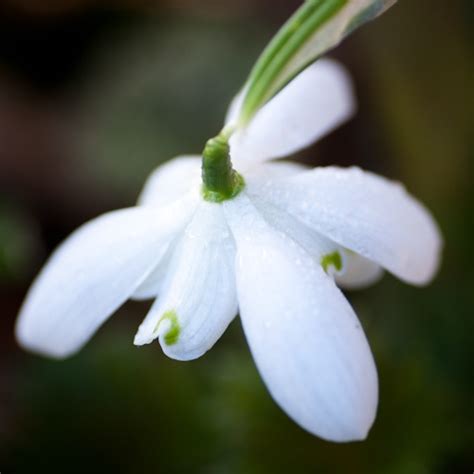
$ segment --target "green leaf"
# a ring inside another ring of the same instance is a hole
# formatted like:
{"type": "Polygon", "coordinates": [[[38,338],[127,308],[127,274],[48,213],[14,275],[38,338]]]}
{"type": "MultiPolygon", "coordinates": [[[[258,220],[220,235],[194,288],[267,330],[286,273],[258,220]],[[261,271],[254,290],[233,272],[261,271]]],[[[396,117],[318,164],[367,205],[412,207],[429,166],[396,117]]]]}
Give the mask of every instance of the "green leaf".
{"type": "Polygon", "coordinates": [[[247,124],[259,109],[275,95],[289,82],[304,69],[324,53],[337,45],[349,34],[366,22],[376,17],[394,4],[398,0],[307,0],[283,26],[271,41],[258,60],[251,73],[245,87],[246,93],[240,112],[239,125],[243,126],[247,124]]]}

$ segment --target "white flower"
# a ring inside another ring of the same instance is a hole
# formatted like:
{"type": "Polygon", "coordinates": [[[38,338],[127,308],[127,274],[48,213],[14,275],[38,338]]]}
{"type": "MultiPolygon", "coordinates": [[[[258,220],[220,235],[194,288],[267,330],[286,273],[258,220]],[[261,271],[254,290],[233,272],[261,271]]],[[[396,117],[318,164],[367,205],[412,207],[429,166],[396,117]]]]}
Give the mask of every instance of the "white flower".
{"type": "MultiPolygon", "coordinates": [[[[234,166],[245,179],[245,188],[235,198],[219,203],[204,201],[200,188],[200,157],[180,157],[158,168],[150,177],[136,207],[108,213],[81,227],[59,247],[38,277],[28,295],[17,324],[17,338],[25,348],[52,356],[65,357],[77,352],[110,315],[128,299],[157,298],[135,336],[135,344],[142,345],[158,339],[166,355],[183,361],[198,358],[213,346],[239,311],[252,354],[271,395],[287,414],[308,431],[328,440],[345,441],[365,438],[375,418],[378,396],[377,373],[371,352],[357,316],[338,287],[364,287],[381,277],[382,267],[406,282],[418,285],[427,283],[436,271],[441,244],[438,229],[427,210],[398,184],[359,169],[330,167],[311,169],[292,163],[267,163],[268,159],[286,156],[308,145],[350,117],[354,108],[350,83],[342,68],[330,60],[321,60],[300,75],[259,111],[246,130],[234,134],[230,143],[234,166]]],[[[238,107],[238,98],[228,115],[231,123],[238,107]]]]}

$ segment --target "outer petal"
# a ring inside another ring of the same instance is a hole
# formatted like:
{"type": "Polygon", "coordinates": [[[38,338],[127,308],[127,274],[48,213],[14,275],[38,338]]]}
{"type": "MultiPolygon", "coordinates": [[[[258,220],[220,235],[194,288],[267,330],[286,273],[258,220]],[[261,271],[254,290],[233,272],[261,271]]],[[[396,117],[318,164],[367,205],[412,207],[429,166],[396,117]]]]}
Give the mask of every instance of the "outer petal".
{"type": "Polygon", "coordinates": [[[295,217],[256,196],[252,196],[251,200],[253,204],[268,224],[276,230],[282,232],[293,241],[295,242],[319,263],[324,256],[341,250],[340,246],[329,239],[319,234],[304,224],[295,217]]]}
{"type": "Polygon", "coordinates": [[[243,194],[236,199],[223,204],[237,243],[237,261],[236,276],[241,318],[250,347],[260,372],[274,399],[294,420],[311,433],[332,441],[347,441],[365,438],[375,416],[378,395],[377,376],[372,356],[362,329],[352,309],[334,283],[306,252],[285,236],[273,230],[263,221],[243,194]]]}
{"type": "Polygon", "coordinates": [[[189,192],[198,185],[201,171],[201,157],[193,155],[191,156],[183,156],[177,157],[159,166],[148,178],[138,200],[138,205],[143,206],[156,207],[160,207],[170,203],[178,199],[189,192]]]}
{"type": "Polygon", "coordinates": [[[298,217],[304,223],[342,246],[378,263],[403,280],[415,284],[426,284],[432,279],[438,267],[441,245],[440,231],[429,212],[422,204],[406,192],[401,185],[369,172],[365,172],[355,167],[346,169],[333,167],[315,169],[267,186],[257,192],[275,205],[298,217]]]}
{"type": "Polygon", "coordinates": [[[140,345],[148,343],[159,337],[162,348],[169,357],[180,360],[189,360],[199,357],[212,347],[225,330],[237,313],[237,304],[235,288],[234,267],[235,250],[232,237],[224,219],[221,205],[203,202],[188,227],[181,242],[177,245],[163,289],[163,297],[158,299],[140,327],[135,339],[135,344],[140,345]]]}
{"type": "Polygon", "coordinates": [[[161,211],[133,208],[108,213],[84,225],[71,235],[54,253],[35,281],[27,296],[16,325],[16,335],[20,344],[30,350],[59,358],[68,356],[79,350],[110,315],[125,302],[156,265],[171,236],[184,226],[192,209],[175,207],[161,211]]]}
{"type": "Polygon", "coordinates": [[[263,186],[269,185],[273,181],[289,178],[310,169],[308,166],[300,163],[289,161],[280,160],[278,161],[263,163],[258,163],[253,166],[250,163],[244,164],[245,169],[244,176],[247,189],[255,189],[258,191],[263,186]]]}
{"type": "MultiPolygon", "coordinates": [[[[347,120],[353,115],[355,106],[350,80],[342,66],[332,60],[321,59],[300,74],[258,112],[247,128],[236,133],[231,140],[231,153],[236,162],[253,162],[286,156],[309,145],[318,139],[327,134],[347,120]]],[[[230,107],[233,114],[238,108],[238,97],[230,107]]],[[[230,123],[235,117],[229,116],[230,123]]]]}

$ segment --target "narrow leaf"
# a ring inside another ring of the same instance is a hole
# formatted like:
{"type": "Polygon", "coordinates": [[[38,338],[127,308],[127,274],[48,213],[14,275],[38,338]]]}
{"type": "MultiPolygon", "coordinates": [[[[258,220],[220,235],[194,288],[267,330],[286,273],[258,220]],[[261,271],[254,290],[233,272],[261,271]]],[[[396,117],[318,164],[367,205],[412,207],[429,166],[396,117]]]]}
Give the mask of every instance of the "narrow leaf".
{"type": "Polygon", "coordinates": [[[307,0],[283,26],[265,49],[255,65],[245,86],[246,92],[240,113],[240,126],[248,123],[258,110],[300,72],[324,53],[337,45],[349,34],[366,22],[374,18],[392,6],[398,0],[307,0]]]}

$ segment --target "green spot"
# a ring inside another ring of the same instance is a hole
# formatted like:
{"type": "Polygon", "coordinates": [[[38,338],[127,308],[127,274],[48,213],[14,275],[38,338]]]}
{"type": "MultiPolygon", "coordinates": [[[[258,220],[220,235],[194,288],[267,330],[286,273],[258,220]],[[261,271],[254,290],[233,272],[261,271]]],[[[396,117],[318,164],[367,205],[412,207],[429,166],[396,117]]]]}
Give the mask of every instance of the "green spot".
{"type": "Polygon", "coordinates": [[[342,271],[342,265],[343,267],[341,254],[337,251],[327,254],[323,255],[321,258],[320,262],[325,272],[328,273],[329,267],[332,266],[338,271],[342,271]]]}
{"type": "Polygon", "coordinates": [[[161,322],[167,319],[170,321],[170,327],[168,331],[164,335],[164,340],[167,345],[173,345],[177,343],[180,335],[181,329],[180,325],[179,325],[177,313],[173,310],[165,312],[158,322],[157,329],[161,322]]]}

